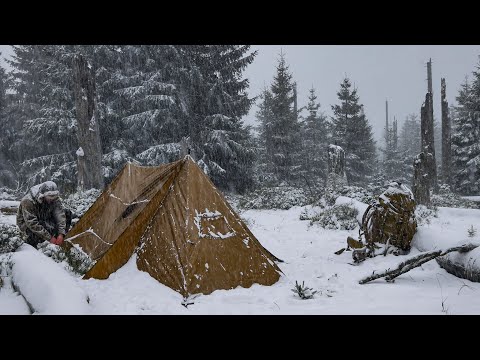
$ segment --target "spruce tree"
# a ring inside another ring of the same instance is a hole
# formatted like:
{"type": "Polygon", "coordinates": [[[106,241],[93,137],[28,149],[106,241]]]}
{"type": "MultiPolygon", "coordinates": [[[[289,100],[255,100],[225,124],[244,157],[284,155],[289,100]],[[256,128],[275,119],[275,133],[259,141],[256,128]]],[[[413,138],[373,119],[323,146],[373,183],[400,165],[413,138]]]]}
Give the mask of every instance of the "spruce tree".
{"type": "Polygon", "coordinates": [[[271,109],[272,94],[266,86],[259,97],[261,101],[258,106],[258,109],[255,115],[259,124],[258,129],[259,134],[258,145],[258,156],[257,156],[259,167],[258,181],[272,185],[278,182],[278,178],[276,177],[274,169],[273,154],[268,150],[272,149],[273,129],[273,117],[271,109]]]}
{"type": "Polygon", "coordinates": [[[376,156],[375,149],[375,142],[373,139],[372,129],[366,117],[363,109],[363,105],[359,103],[359,98],[356,88],[351,89],[352,85],[349,79],[345,78],[341,84],[340,89],[337,93],[340,103],[339,105],[333,105],[332,108],[334,115],[332,118],[332,139],[336,145],[340,146],[345,150],[346,158],[346,166],[347,178],[350,184],[360,184],[368,182],[373,178],[374,164],[376,156]]]}
{"type": "Polygon", "coordinates": [[[458,104],[453,113],[452,150],[452,161],[454,168],[454,188],[460,193],[466,195],[477,195],[480,191],[480,72],[473,72],[474,77],[472,84],[467,81],[463,84],[456,99],[458,104]]]}
{"type": "MultiPolygon", "coordinates": [[[[122,106],[122,98],[118,95],[117,91],[125,86],[119,82],[123,77],[122,72],[128,67],[128,63],[124,60],[128,56],[127,45],[76,45],[72,52],[78,52],[84,56],[95,67],[97,98],[97,102],[100,130],[100,134],[109,134],[102,138],[102,150],[105,156],[126,153],[125,145],[123,147],[126,130],[122,123],[121,119],[129,109],[122,106]]],[[[112,164],[118,167],[119,164],[112,164]]]]}
{"type": "Polygon", "coordinates": [[[243,79],[243,72],[247,66],[253,62],[256,52],[250,52],[250,46],[234,45],[191,45],[178,47],[188,72],[181,71],[182,100],[185,104],[185,111],[183,117],[187,126],[187,133],[194,145],[198,160],[203,169],[219,187],[233,191],[242,192],[253,185],[253,168],[254,152],[251,138],[250,129],[243,124],[242,117],[246,115],[254,101],[247,93],[249,83],[248,79],[243,79]]]}
{"type": "Polygon", "coordinates": [[[74,153],[76,146],[74,107],[70,86],[71,72],[68,62],[63,56],[64,52],[63,46],[53,45],[21,45],[13,47],[14,54],[9,62],[12,68],[12,85],[14,92],[14,105],[11,112],[11,116],[15,116],[20,123],[22,128],[21,141],[17,143],[14,150],[18,151],[20,160],[19,173],[27,186],[49,179],[59,182],[61,186],[66,184],[74,186],[74,153]]]}
{"type": "Polygon", "coordinates": [[[0,127],[3,131],[0,131],[0,186],[12,187],[14,186],[15,176],[11,164],[11,160],[9,156],[9,148],[10,142],[14,137],[14,129],[11,128],[8,120],[7,119],[7,99],[8,79],[7,74],[4,68],[0,65],[0,127]]]}
{"type": "Polygon", "coordinates": [[[270,154],[271,167],[277,178],[281,181],[285,180],[288,181],[297,180],[300,176],[300,165],[296,163],[300,149],[299,144],[299,133],[300,127],[294,107],[294,84],[292,80],[292,75],[286,62],[284,54],[280,54],[280,58],[276,67],[277,71],[269,90],[271,96],[265,105],[268,105],[268,123],[264,124],[261,136],[265,139],[266,153],[270,154]]]}
{"type": "Polygon", "coordinates": [[[56,180],[65,191],[64,184],[75,185],[75,153],[77,149],[75,107],[73,92],[72,60],[76,54],[82,54],[94,68],[97,93],[98,120],[102,136],[103,170],[107,180],[112,178],[128,157],[140,159],[149,165],[157,165],[162,162],[176,160],[179,154],[179,141],[188,136],[200,164],[216,184],[227,189],[242,191],[252,185],[254,150],[249,127],[244,125],[241,118],[247,114],[254,100],[248,97],[248,80],[242,78],[242,72],[253,60],[256,53],[250,53],[249,46],[229,45],[36,45],[14,46],[14,54],[10,62],[13,97],[7,108],[7,119],[15,125],[15,139],[9,142],[9,154],[19,166],[22,179],[31,183],[46,179],[56,180]]]}
{"type": "MultiPolygon", "coordinates": [[[[0,65],[0,117],[4,113],[6,106],[6,101],[7,103],[6,97],[8,85],[8,81],[7,74],[4,68],[0,65]]],[[[2,54],[0,51],[0,56],[1,58],[2,54]]]]}
{"type": "Polygon", "coordinates": [[[120,57],[122,65],[111,81],[116,98],[112,105],[121,120],[117,125],[122,129],[122,136],[125,144],[124,148],[132,157],[154,146],[168,142],[179,141],[184,134],[177,127],[183,124],[177,120],[181,105],[177,94],[178,86],[175,74],[171,70],[175,63],[181,65],[176,50],[172,45],[132,45],[122,47],[120,57]]]}
{"type": "Polygon", "coordinates": [[[301,156],[302,172],[309,183],[321,186],[326,178],[327,166],[325,156],[327,152],[327,138],[326,117],[323,113],[319,113],[320,104],[316,102],[317,97],[315,93],[315,89],[312,87],[309,92],[310,92],[306,109],[308,114],[302,124],[302,152],[301,156]]]}

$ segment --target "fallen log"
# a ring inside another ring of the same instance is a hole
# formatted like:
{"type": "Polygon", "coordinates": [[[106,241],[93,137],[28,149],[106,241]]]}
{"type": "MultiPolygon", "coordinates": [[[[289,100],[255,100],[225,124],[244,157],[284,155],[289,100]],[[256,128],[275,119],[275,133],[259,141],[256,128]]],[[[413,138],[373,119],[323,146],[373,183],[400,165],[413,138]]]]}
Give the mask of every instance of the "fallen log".
{"type": "Polygon", "coordinates": [[[399,264],[396,268],[392,270],[388,269],[382,272],[374,274],[375,272],[371,275],[360,280],[358,284],[364,284],[379,278],[385,277],[385,281],[391,281],[402,274],[406,273],[414,268],[418,267],[427,262],[439,257],[455,251],[462,253],[468,252],[478,247],[480,245],[468,244],[463,245],[454,247],[441,250],[441,249],[424,252],[416,255],[399,264]]]}
{"type": "Polygon", "coordinates": [[[4,201],[0,202],[0,213],[2,213],[5,215],[13,215],[17,213],[19,205],[19,202],[17,201],[4,201]]]}

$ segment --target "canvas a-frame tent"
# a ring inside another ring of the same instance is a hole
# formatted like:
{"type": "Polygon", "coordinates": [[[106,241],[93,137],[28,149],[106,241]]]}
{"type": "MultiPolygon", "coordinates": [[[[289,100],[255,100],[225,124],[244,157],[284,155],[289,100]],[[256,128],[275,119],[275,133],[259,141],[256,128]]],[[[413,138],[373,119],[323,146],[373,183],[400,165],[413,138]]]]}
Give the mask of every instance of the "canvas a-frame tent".
{"type": "Polygon", "coordinates": [[[263,247],[227,202],[221,193],[189,155],[179,161],[155,167],[136,166],[129,161],[67,235],[66,241],[81,248],[96,264],[85,274],[84,278],[104,279],[124,265],[135,252],[138,269],[148,272],[155,279],[185,296],[198,293],[208,294],[218,289],[231,289],[238,286],[249,287],[253,284],[270,285],[278,281],[281,271],[274,262],[277,258],[263,247]]]}

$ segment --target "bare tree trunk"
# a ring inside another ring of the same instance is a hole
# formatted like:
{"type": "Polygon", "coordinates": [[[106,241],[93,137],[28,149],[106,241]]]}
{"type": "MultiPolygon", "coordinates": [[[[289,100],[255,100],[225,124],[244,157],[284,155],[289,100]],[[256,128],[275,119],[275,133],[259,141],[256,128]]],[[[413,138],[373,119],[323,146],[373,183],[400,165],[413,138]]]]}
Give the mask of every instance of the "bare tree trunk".
{"type": "Polygon", "coordinates": [[[413,191],[415,202],[426,206],[430,205],[430,190],[428,175],[428,163],[431,162],[431,156],[423,151],[415,157],[413,166],[414,168],[413,191]],[[430,157],[430,160],[426,159],[430,157]]]}
{"type": "Polygon", "coordinates": [[[451,185],[451,126],[449,116],[448,103],[446,100],[446,87],[445,80],[443,77],[441,80],[441,95],[442,117],[442,178],[444,184],[451,185]]]}
{"type": "Polygon", "coordinates": [[[293,90],[294,98],[294,111],[295,117],[298,121],[298,113],[297,96],[297,85],[295,81],[293,90]]]}
{"type": "Polygon", "coordinates": [[[388,100],[386,100],[386,118],[385,135],[385,140],[386,148],[390,147],[389,146],[389,131],[388,114],[388,100]]]}
{"type": "Polygon", "coordinates": [[[398,142],[397,125],[397,121],[394,116],[393,129],[393,149],[396,151],[398,147],[398,142]]]}
{"type": "Polygon", "coordinates": [[[76,114],[78,129],[77,135],[80,148],[77,150],[78,190],[87,190],[91,188],[103,189],[104,184],[101,163],[102,150],[101,152],[100,134],[96,106],[96,97],[94,73],[90,64],[80,55],[76,55],[73,61],[74,87],[76,114]]]}
{"type": "Polygon", "coordinates": [[[436,163],[435,155],[434,140],[433,111],[433,103],[432,99],[433,97],[431,93],[426,94],[425,102],[421,109],[421,124],[422,152],[426,153],[426,171],[429,189],[432,189],[435,193],[438,192],[438,187],[436,163]]]}

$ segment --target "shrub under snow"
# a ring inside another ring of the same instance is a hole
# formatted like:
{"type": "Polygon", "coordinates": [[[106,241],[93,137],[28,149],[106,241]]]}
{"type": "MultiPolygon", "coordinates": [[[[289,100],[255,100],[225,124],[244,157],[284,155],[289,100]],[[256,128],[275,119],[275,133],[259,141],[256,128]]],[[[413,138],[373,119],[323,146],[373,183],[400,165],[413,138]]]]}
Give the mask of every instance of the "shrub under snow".
{"type": "Polygon", "coordinates": [[[61,265],[64,269],[71,273],[75,275],[82,275],[86,273],[95,263],[89,256],[78,247],[74,246],[66,250],[65,247],[61,247],[53,244],[47,241],[45,241],[37,246],[38,250],[39,251],[45,254],[45,255],[61,265]]]}
{"type": "Polygon", "coordinates": [[[19,229],[16,225],[10,224],[0,224],[0,254],[12,252],[22,245],[24,241],[23,236],[19,229]]]}
{"type": "Polygon", "coordinates": [[[433,206],[445,207],[460,208],[472,208],[474,209],[479,208],[480,204],[477,204],[476,202],[461,198],[461,197],[453,193],[448,185],[442,184],[439,188],[439,194],[432,194],[431,201],[433,206]]]}
{"type": "Polygon", "coordinates": [[[303,189],[286,186],[277,186],[279,187],[261,188],[245,195],[239,196],[238,206],[243,209],[282,209],[287,210],[294,206],[305,206],[311,202],[303,189]]]}
{"type": "Polygon", "coordinates": [[[77,192],[68,196],[68,197],[62,200],[65,207],[69,209],[73,212],[75,217],[72,221],[72,227],[78,220],[88,209],[95,201],[101,193],[101,191],[97,189],[91,189],[83,192],[77,192]]]}
{"type": "Polygon", "coordinates": [[[355,229],[358,225],[357,216],[359,211],[350,204],[334,204],[336,205],[326,207],[317,212],[310,215],[304,212],[301,216],[301,220],[310,220],[310,225],[317,224],[326,229],[351,230],[355,229]]]}
{"type": "Polygon", "coordinates": [[[370,187],[365,188],[356,186],[343,186],[339,188],[327,188],[325,192],[325,200],[328,205],[333,205],[338,197],[341,196],[348,197],[369,205],[373,205],[376,201],[377,197],[384,191],[370,187]]]}

